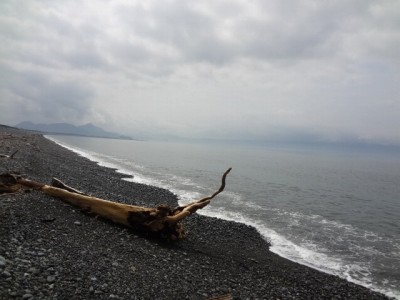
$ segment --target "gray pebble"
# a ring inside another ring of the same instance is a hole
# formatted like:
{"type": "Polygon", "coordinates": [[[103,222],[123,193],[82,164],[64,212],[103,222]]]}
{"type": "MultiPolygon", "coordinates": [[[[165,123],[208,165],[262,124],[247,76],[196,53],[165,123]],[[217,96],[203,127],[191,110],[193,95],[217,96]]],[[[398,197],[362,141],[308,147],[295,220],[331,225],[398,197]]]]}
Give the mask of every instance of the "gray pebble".
{"type": "Polygon", "coordinates": [[[47,276],[47,282],[50,283],[54,282],[56,280],[55,276],[53,276],[49,275],[51,276],[47,276]]]}
{"type": "Polygon", "coordinates": [[[10,296],[15,297],[17,296],[17,292],[13,291],[10,291],[9,294],[10,296]]]}
{"type": "Polygon", "coordinates": [[[3,271],[2,275],[7,278],[10,277],[11,277],[11,273],[10,273],[7,271],[3,271]]]}
{"type": "Polygon", "coordinates": [[[76,222],[75,220],[74,225],[81,226],[81,222],[77,221],[76,222]]]}
{"type": "Polygon", "coordinates": [[[6,265],[6,259],[2,256],[0,256],[0,267],[2,267],[6,265]]]}
{"type": "Polygon", "coordinates": [[[29,260],[21,259],[20,262],[23,263],[27,264],[31,264],[31,261],[29,260]]]}
{"type": "Polygon", "coordinates": [[[33,295],[28,293],[25,294],[21,297],[24,299],[29,299],[33,297],[33,295]]]}
{"type": "Polygon", "coordinates": [[[37,268],[33,267],[29,268],[27,271],[27,273],[31,273],[35,274],[39,273],[39,270],[37,268]]]}

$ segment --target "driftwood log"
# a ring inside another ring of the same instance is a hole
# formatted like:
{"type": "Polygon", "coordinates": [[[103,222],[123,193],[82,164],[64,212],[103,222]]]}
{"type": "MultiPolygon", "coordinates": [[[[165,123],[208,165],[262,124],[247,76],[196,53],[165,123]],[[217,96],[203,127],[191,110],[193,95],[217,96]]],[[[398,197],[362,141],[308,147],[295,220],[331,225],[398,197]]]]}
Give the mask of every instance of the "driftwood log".
{"type": "Polygon", "coordinates": [[[0,158],[4,158],[13,159],[16,153],[18,153],[19,150],[14,151],[11,155],[1,154],[0,153],[0,158]]]}
{"type": "Polygon", "coordinates": [[[179,206],[175,208],[171,208],[165,205],[161,205],[155,208],[150,208],[120,203],[94,197],[81,192],[65,184],[57,179],[53,179],[52,185],[48,185],[25,178],[19,175],[11,174],[4,174],[0,175],[0,193],[9,193],[18,191],[20,189],[33,188],[52,196],[60,198],[66,202],[82,209],[83,211],[92,213],[96,215],[141,232],[173,240],[181,239],[186,235],[181,221],[198,210],[208,205],[212,199],[224,190],[226,177],[232,168],[230,168],[222,175],[221,185],[219,189],[211,195],[183,206],[179,206]]]}

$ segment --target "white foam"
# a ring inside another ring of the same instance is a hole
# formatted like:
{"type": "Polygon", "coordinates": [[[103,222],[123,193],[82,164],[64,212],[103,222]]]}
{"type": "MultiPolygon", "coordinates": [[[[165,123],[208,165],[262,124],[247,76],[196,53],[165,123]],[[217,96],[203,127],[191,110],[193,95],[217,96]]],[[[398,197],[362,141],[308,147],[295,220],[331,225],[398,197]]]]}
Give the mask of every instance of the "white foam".
{"type": "MultiPolygon", "coordinates": [[[[295,243],[287,239],[262,223],[258,221],[252,220],[240,213],[227,211],[222,209],[214,209],[207,207],[197,213],[205,215],[242,223],[253,227],[271,244],[270,251],[295,262],[305,265],[323,272],[344,278],[349,281],[368,288],[394,298],[400,299],[400,292],[395,289],[397,287],[389,288],[384,288],[375,284],[372,280],[369,264],[365,262],[361,263],[346,263],[342,258],[324,254],[321,245],[317,245],[310,242],[306,242],[301,245],[295,243]],[[361,276],[362,280],[359,279],[361,276]]],[[[337,223],[338,227],[345,228],[353,230],[352,226],[337,223]]],[[[296,213],[287,213],[299,217],[302,214],[296,213]]],[[[320,216],[311,216],[310,219],[320,219],[320,216]]],[[[326,221],[326,223],[332,224],[336,222],[326,221]]]]}
{"type": "MultiPolygon", "coordinates": [[[[95,152],[84,149],[66,144],[55,139],[51,137],[45,135],[44,137],[73,152],[92,161],[96,162],[100,166],[115,169],[117,173],[123,174],[129,176],[128,181],[131,176],[135,176],[135,173],[128,169],[122,167],[118,162],[121,161],[120,159],[105,155],[95,152]]],[[[140,166],[137,167],[140,168],[140,166]]]]}
{"type": "Polygon", "coordinates": [[[279,255],[292,260],[315,268],[317,266],[327,272],[330,270],[335,270],[339,271],[342,267],[342,262],[338,259],[334,259],[310,249],[317,249],[319,248],[315,245],[308,244],[309,248],[298,245],[290,241],[275,231],[269,228],[260,222],[248,218],[241,213],[228,211],[220,209],[216,210],[210,208],[198,212],[202,214],[223,219],[242,223],[256,228],[260,233],[271,245],[270,250],[279,255]]]}
{"type": "MultiPolygon", "coordinates": [[[[275,253],[285,258],[321,271],[330,274],[341,277],[349,281],[395,298],[400,300],[400,294],[396,287],[390,288],[385,288],[373,282],[370,269],[370,265],[368,261],[353,263],[346,262],[342,256],[334,256],[329,249],[324,249],[321,244],[316,244],[306,240],[302,240],[301,243],[295,243],[272,229],[262,222],[248,217],[243,213],[229,211],[225,209],[209,206],[197,213],[232,221],[238,222],[249,225],[257,229],[260,234],[271,244],[270,250],[275,253]]],[[[289,212],[274,208],[259,208],[263,210],[269,210],[282,217],[291,225],[296,227],[306,220],[316,225],[323,225],[324,230],[337,232],[338,231],[344,235],[357,237],[368,235],[370,240],[383,242],[388,240],[374,233],[365,231],[360,231],[350,225],[328,220],[318,215],[307,215],[297,212],[289,212]]],[[[367,246],[359,246],[355,243],[352,247],[352,253],[371,253],[375,255],[383,255],[378,250],[367,246]]],[[[246,206],[258,209],[257,205],[250,205],[246,206]]],[[[397,248],[398,244],[392,245],[397,248]]]]}
{"type": "Polygon", "coordinates": [[[184,201],[191,201],[201,196],[198,192],[180,189],[175,188],[173,183],[176,182],[183,183],[184,185],[196,188],[201,188],[188,178],[186,178],[172,174],[154,173],[150,176],[143,174],[146,170],[144,166],[139,165],[125,159],[117,158],[84,149],[66,144],[52,137],[44,136],[48,139],[67,149],[68,149],[79,155],[97,163],[98,165],[115,169],[118,173],[130,176],[124,180],[137,183],[155,186],[167,189],[174,193],[184,201]],[[132,169],[140,171],[133,172],[132,169]],[[124,165],[130,168],[123,168],[124,165]]]}

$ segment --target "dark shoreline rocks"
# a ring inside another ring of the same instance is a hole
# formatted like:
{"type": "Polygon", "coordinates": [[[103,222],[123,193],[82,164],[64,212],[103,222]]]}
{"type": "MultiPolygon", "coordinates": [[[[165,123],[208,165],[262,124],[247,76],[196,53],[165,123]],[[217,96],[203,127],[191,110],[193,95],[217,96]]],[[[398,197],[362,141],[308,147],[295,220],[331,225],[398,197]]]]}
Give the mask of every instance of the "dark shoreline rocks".
{"type": "MultiPolygon", "coordinates": [[[[144,237],[122,227],[87,215],[59,200],[35,191],[0,196],[0,299],[201,299],[230,293],[236,299],[387,299],[385,296],[337,277],[323,273],[280,257],[269,251],[269,246],[253,228],[242,224],[202,216],[195,214],[184,222],[189,233],[185,240],[173,243],[144,237]]],[[[139,205],[152,206],[162,203],[175,206],[178,198],[170,192],[162,189],[120,180],[124,176],[111,169],[102,167],[61,147],[39,135],[7,127],[0,127],[0,153],[9,154],[18,149],[15,159],[0,159],[0,173],[18,171],[38,181],[47,182],[56,177],[81,190],[100,197],[139,205]]]]}

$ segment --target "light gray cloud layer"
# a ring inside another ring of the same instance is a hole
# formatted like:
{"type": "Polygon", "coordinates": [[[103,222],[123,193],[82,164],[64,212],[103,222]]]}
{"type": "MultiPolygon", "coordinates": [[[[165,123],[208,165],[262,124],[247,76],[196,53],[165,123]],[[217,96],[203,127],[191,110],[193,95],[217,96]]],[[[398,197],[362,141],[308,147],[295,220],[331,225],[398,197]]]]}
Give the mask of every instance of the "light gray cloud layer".
{"type": "Polygon", "coordinates": [[[332,1],[232,1],[13,1],[3,0],[0,4],[0,123],[15,124],[24,120],[40,122],[71,122],[77,124],[92,122],[123,133],[166,134],[197,137],[264,139],[282,137],[297,139],[311,137],[330,141],[352,139],[366,141],[400,144],[400,2],[387,0],[377,1],[362,0],[332,1]]]}

